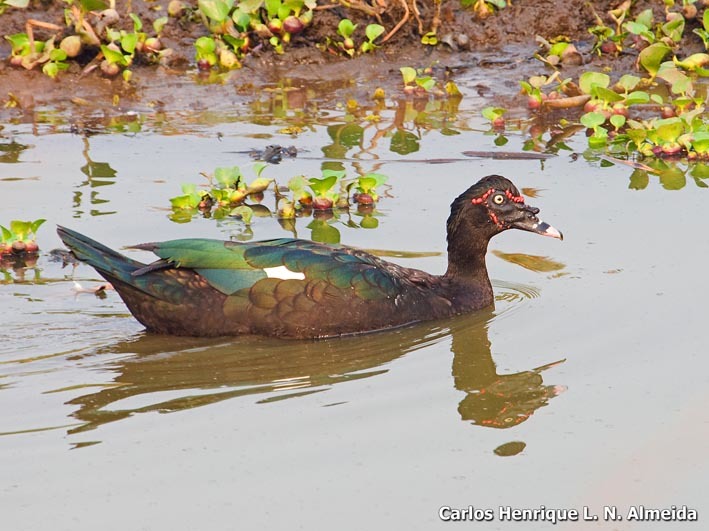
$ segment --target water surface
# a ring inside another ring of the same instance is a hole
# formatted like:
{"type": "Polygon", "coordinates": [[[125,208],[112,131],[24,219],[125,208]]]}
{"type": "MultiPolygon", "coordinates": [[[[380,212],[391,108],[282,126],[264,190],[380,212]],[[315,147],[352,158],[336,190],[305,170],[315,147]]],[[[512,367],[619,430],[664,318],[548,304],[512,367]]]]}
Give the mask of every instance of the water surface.
{"type": "MultiPolygon", "coordinates": [[[[178,105],[154,112],[146,106],[78,111],[72,107],[9,116],[0,130],[0,187],[3,199],[2,220],[48,218],[38,237],[43,252],[60,245],[52,226],[67,225],[116,248],[140,242],[185,237],[245,237],[244,225],[236,219],[196,219],[182,225],[169,220],[169,198],[219,165],[251,168],[250,150],[274,143],[299,147],[302,156],[265,170],[282,185],[294,174],[316,175],[336,157],[351,174],[372,171],[388,174],[391,187],[378,206],[379,223],[375,231],[352,226],[346,217],[332,223],[345,245],[408,252],[392,261],[438,273],[445,271],[445,221],[451,199],[485,174],[499,173],[535,193],[527,201],[566,235],[562,242],[515,231],[495,238],[487,261],[497,297],[495,308],[468,316],[341,340],[292,342],[261,338],[189,339],[146,335],[113,291],[102,298],[75,290],[74,280],[87,290],[104,283],[89,266],[61,266],[43,253],[34,267],[3,270],[0,298],[3,318],[0,357],[0,451],[4,457],[0,491],[7,529],[316,529],[431,529],[443,525],[437,516],[440,506],[591,508],[599,513],[603,505],[663,507],[690,505],[706,517],[709,464],[704,456],[709,427],[709,371],[704,334],[706,283],[705,191],[689,179],[679,188],[652,178],[639,187],[626,166],[604,168],[563,152],[545,161],[468,158],[464,150],[498,150],[479,113],[475,74],[457,80],[466,97],[454,110],[434,102],[418,110],[388,100],[380,121],[349,142],[342,134],[354,115],[314,86],[303,92],[312,103],[279,108],[269,95],[233,97],[228,109],[206,110],[178,105]],[[296,123],[304,127],[296,138],[279,131],[296,123]],[[415,113],[396,127],[397,112],[415,113]],[[452,159],[435,165],[425,160],[452,159]]],[[[256,217],[252,229],[256,240],[289,235],[272,217],[256,217]]],[[[623,523],[587,526],[606,529],[684,529],[682,523],[623,523]]],[[[549,529],[549,523],[495,523],[473,524],[482,529],[549,529]]],[[[504,150],[521,150],[525,137],[513,132],[504,150]]],[[[312,237],[307,220],[297,220],[297,235],[312,237]]],[[[584,137],[567,141],[573,152],[585,151],[584,137]]]]}

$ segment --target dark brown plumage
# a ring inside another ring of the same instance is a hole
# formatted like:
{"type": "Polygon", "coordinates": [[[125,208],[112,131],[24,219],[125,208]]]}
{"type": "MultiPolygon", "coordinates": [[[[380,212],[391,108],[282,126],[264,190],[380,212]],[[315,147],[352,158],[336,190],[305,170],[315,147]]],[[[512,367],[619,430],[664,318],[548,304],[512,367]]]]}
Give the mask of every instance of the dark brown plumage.
{"type": "Polygon", "coordinates": [[[492,175],[484,178],[453,201],[448,222],[448,268],[444,275],[438,276],[390,263],[363,251],[343,246],[330,246],[304,240],[282,239],[245,243],[198,239],[179,240],[139,245],[135,248],[153,251],[161,260],[148,265],[137,262],[75,232],[60,227],[57,232],[77,258],[90,264],[113,285],[132,313],[149,331],[179,335],[207,336],[253,334],[295,338],[329,337],[377,330],[474,311],[493,303],[493,294],[485,263],[485,255],[490,237],[513,227],[561,239],[558,231],[537,219],[538,209],[527,206],[514,185],[504,177],[492,175]]]}

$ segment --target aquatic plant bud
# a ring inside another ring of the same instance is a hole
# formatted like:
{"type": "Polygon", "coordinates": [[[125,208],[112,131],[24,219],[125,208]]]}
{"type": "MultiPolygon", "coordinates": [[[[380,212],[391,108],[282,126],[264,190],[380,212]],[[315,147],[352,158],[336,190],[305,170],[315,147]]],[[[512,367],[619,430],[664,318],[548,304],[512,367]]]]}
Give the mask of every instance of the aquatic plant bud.
{"type": "Polygon", "coordinates": [[[25,252],[27,246],[25,242],[23,241],[15,241],[14,243],[13,241],[11,248],[13,253],[18,254],[25,252]]]}
{"type": "Polygon", "coordinates": [[[82,45],[81,38],[77,35],[71,35],[63,39],[60,44],[60,49],[66,53],[67,57],[72,58],[77,57],[81,53],[82,49],[82,45]]]}
{"type": "Polygon", "coordinates": [[[25,251],[28,253],[36,253],[39,249],[38,245],[35,240],[30,240],[26,242],[25,241],[26,248],[25,246],[25,251]]]}
{"type": "Polygon", "coordinates": [[[151,37],[145,40],[144,47],[145,51],[156,53],[162,49],[162,43],[157,37],[151,37]]]}
{"type": "Polygon", "coordinates": [[[274,18],[269,21],[267,25],[268,30],[273,34],[278,35],[282,34],[283,28],[283,23],[279,18],[274,18]]]}
{"type": "Polygon", "coordinates": [[[364,205],[369,205],[374,203],[374,200],[371,194],[365,193],[359,193],[354,196],[353,199],[355,201],[359,204],[364,205]]]}
{"type": "Polygon", "coordinates": [[[306,27],[310,25],[313,19],[313,12],[311,9],[300,14],[299,19],[305,28],[306,27]]]}
{"type": "Polygon", "coordinates": [[[99,17],[101,21],[104,25],[108,25],[116,23],[120,20],[120,16],[118,12],[114,9],[109,9],[104,10],[99,13],[99,17]]]}
{"type": "Polygon", "coordinates": [[[328,198],[324,197],[315,197],[312,202],[312,207],[316,210],[327,210],[332,208],[333,204],[332,200],[328,198]]]}
{"type": "Polygon", "coordinates": [[[177,18],[181,17],[185,13],[186,5],[182,1],[178,0],[171,0],[168,5],[167,9],[168,15],[172,17],[177,18]]]}
{"type": "Polygon", "coordinates": [[[106,59],[100,63],[100,68],[103,74],[109,77],[113,77],[117,75],[120,71],[120,66],[115,63],[109,63],[106,59]]]}
{"type": "Polygon", "coordinates": [[[682,9],[682,13],[686,19],[691,20],[696,18],[697,14],[697,9],[695,5],[693,4],[685,4],[682,9]]]}
{"type": "Polygon", "coordinates": [[[283,29],[287,32],[296,35],[303,31],[305,26],[301,20],[297,17],[293,16],[288,16],[283,22],[283,29]]]}
{"type": "Polygon", "coordinates": [[[600,48],[601,52],[605,54],[613,54],[618,52],[618,48],[615,42],[611,41],[607,41],[603,42],[600,48]]]}
{"type": "Polygon", "coordinates": [[[226,49],[221,49],[219,56],[219,61],[221,66],[228,69],[236,68],[240,66],[238,59],[235,53],[230,50],[226,49]]]}

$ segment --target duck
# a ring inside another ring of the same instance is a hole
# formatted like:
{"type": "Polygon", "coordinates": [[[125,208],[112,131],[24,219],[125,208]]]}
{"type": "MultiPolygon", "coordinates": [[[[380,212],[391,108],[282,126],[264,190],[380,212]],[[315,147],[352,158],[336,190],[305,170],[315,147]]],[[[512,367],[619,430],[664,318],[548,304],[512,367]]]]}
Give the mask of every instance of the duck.
{"type": "Polygon", "coordinates": [[[442,319],[479,310],[493,305],[494,296],[485,261],[488,244],[491,238],[509,229],[517,229],[563,240],[561,232],[538,218],[539,209],[526,204],[523,196],[510,180],[500,175],[488,175],[472,185],[452,202],[447,224],[447,268],[444,274],[438,275],[388,262],[363,250],[343,245],[329,245],[302,239],[283,238],[251,242],[240,242],[195,238],[138,244],[127,248],[153,252],[158,259],[148,264],[134,260],[78,232],[58,225],[58,235],[77,259],[90,265],[113,286],[132,314],[149,332],[182,336],[230,336],[251,335],[298,339],[326,338],[391,329],[423,321],[442,319]]]}

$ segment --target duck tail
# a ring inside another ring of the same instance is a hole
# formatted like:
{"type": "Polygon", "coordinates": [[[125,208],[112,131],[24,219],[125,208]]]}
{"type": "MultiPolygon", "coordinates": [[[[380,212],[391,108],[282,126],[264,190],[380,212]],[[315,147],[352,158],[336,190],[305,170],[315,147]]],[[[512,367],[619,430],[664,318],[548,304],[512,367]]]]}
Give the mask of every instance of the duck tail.
{"type": "Polygon", "coordinates": [[[145,266],[145,264],[131,259],[84,235],[61,226],[57,226],[57,232],[60,238],[78,259],[92,266],[105,278],[110,282],[117,280],[131,284],[132,274],[136,270],[145,266]]]}

